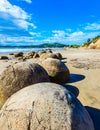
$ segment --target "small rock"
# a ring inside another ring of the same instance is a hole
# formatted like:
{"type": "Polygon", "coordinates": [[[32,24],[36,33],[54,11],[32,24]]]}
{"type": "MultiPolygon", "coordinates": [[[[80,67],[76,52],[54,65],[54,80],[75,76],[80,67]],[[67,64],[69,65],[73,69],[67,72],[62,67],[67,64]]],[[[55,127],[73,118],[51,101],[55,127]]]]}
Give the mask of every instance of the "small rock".
{"type": "Polygon", "coordinates": [[[0,58],[1,60],[5,60],[10,59],[6,56],[1,56],[0,58]]]}
{"type": "Polygon", "coordinates": [[[28,52],[27,54],[28,56],[32,56],[33,57],[35,53],[34,51],[32,52],[28,52]]]}
{"type": "Polygon", "coordinates": [[[14,55],[14,53],[9,53],[9,55],[14,55]]]}
{"type": "Polygon", "coordinates": [[[39,58],[39,55],[36,51],[33,57],[34,58],[39,58]]]}
{"type": "Polygon", "coordinates": [[[16,57],[22,57],[23,56],[23,52],[18,52],[13,55],[16,57]]]}

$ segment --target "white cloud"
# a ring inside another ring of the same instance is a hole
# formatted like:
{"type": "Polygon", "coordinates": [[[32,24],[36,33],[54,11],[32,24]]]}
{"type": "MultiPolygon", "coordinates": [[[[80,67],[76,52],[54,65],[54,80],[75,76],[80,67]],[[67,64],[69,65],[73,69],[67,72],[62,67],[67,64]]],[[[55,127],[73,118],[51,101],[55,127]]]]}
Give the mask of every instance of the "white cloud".
{"type": "Polygon", "coordinates": [[[32,0],[22,0],[30,4],[32,3],[32,0]]]}
{"type": "Polygon", "coordinates": [[[13,36],[12,38],[12,36],[0,34],[0,43],[5,44],[9,44],[10,42],[10,46],[13,42],[14,44],[14,45],[19,43],[20,44],[27,43],[32,44],[30,43],[34,43],[34,41],[33,37],[23,36],[18,37],[20,36],[16,37],[18,36],[13,36]]]}
{"type": "Polygon", "coordinates": [[[53,37],[57,38],[55,37],[57,37],[61,38],[66,36],[67,34],[65,31],[61,30],[53,30],[52,33],[53,33],[53,37]]]}
{"type": "Polygon", "coordinates": [[[100,22],[96,23],[88,23],[88,24],[85,28],[85,30],[100,30],[100,22]]]}
{"type": "Polygon", "coordinates": [[[41,37],[41,33],[37,32],[38,33],[34,32],[30,32],[31,35],[29,36],[21,36],[20,34],[16,36],[17,35],[12,36],[7,34],[0,34],[0,44],[5,45],[29,45],[27,44],[31,45],[36,44],[34,43],[40,44],[44,41],[40,40],[36,40],[33,38],[40,37],[41,37]]]}
{"type": "Polygon", "coordinates": [[[32,0],[16,0],[20,2],[23,1],[30,4],[32,3],[32,0]]]}
{"type": "Polygon", "coordinates": [[[81,31],[77,31],[79,32],[75,32],[71,33],[70,37],[73,38],[83,36],[85,34],[81,31]]]}
{"type": "MultiPolygon", "coordinates": [[[[47,42],[51,43],[58,42],[64,44],[81,44],[86,41],[87,41],[88,38],[93,38],[98,35],[100,35],[100,31],[96,32],[87,33],[80,31],[75,32],[71,33],[68,34],[66,31],[63,31],[61,29],[61,32],[60,31],[60,29],[57,33],[59,32],[59,34],[62,32],[63,32],[63,35],[62,36],[60,35],[60,37],[55,36],[55,35],[53,32],[53,35],[52,36],[45,39],[38,40],[34,40],[38,37],[42,37],[41,34],[42,33],[36,32],[38,33],[34,32],[30,32],[31,36],[20,36],[20,33],[19,36],[13,36],[0,34],[0,42],[1,44],[5,44],[6,46],[6,44],[13,45],[11,44],[18,45],[23,45],[21,44],[26,45],[24,44],[28,45],[39,44],[47,42]]],[[[55,31],[51,31],[54,32],[58,31],[57,30],[55,31]]]]}
{"type": "Polygon", "coordinates": [[[17,21],[17,25],[22,28],[26,30],[28,30],[29,25],[30,26],[35,29],[36,28],[37,28],[34,24],[26,21],[22,19],[20,19],[12,21],[16,24],[17,21]]]}
{"type": "Polygon", "coordinates": [[[41,37],[41,33],[39,31],[38,33],[34,32],[29,32],[32,36],[39,37],[41,37]]]}
{"type": "Polygon", "coordinates": [[[8,1],[6,0],[1,0],[0,3],[0,13],[2,13],[2,18],[4,14],[5,19],[9,19],[13,21],[11,22],[13,22],[18,26],[21,28],[26,29],[28,29],[29,25],[30,26],[34,28],[36,28],[36,27],[33,23],[29,22],[29,21],[31,17],[30,15],[21,8],[19,6],[13,5],[8,1]]]}
{"type": "Polygon", "coordinates": [[[27,19],[28,18],[28,14],[22,9],[18,6],[10,4],[7,0],[4,0],[0,1],[0,12],[2,12],[3,14],[3,12],[8,14],[14,17],[15,18],[27,19]]]}
{"type": "Polygon", "coordinates": [[[53,31],[51,32],[53,32],[53,36],[48,38],[43,41],[46,42],[52,43],[50,42],[54,43],[52,42],[58,42],[66,44],[81,44],[86,41],[87,41],[88,38],[93,38],[98,35],[100,35],[100,31],[96,32],[86,33],[87,32],[78,31],[71,33],[68,34],[66,31],[64,31],[60,30],[62,31],[58,30],[59,31],[55,30],[53,31]]]}

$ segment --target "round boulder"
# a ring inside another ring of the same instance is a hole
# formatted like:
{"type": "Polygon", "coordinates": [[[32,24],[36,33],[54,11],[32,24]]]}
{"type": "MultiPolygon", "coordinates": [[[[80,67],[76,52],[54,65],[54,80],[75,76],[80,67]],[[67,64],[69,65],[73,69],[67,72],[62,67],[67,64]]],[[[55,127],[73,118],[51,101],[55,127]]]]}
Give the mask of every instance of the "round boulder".
{"type": "Polygon", "coordinates": [[[53,53],[44,53],[39,57],[44,60],[45,59],[49,58],[53,58],[58,59],[57,55],[53,53]]]}
{"type": "Polygon", "coordinates": [[[27,54],[28,56],[32,56],[33,57],[35,53],[34,51],[32,52],[28,52],[27,54]]]}
{"type": "Polygon", "coordinates": [[[26,53],[24,57],[27,59],[30,59],[34,57],[32,56],[34,56],[36,52],[32,51],[34,52],[30,52],[26,53]]]}
{"type": "Polygon", "coordinates": [[[22,57],[23,56],[23,52],[18,52],[13,55],[16,57],[22,57]]]}
{"type": "Polygon", "coordinates": [[[39,55],[36,51],[33,57],[34,58],[39,58],[39,55]]]}
{"type": "Polygon", "coordinates": [[[52,58],[48,58],[42,62],[42,66],[44,67],[48,74],[51,80],[51,82],[60,83],[66,83],[70,78],[70,74],[69,70],[65,64],[59,60],[57,59],[52,58]]]}
{"type": "Polygon", "coordinates": [[[10,66],[1,73],[0,78],[0,107],[1,107],[7,98],[17,91],[29,85],[41,82],[47,82],[49,81],[49,77],[46,71],[39,65],[35,63],[27,62],[22,62],[20,63],[15,64],[11,66],[10,66]]]}
{"type": "Polygon", "coordinates": [[[39,56],[40,56],[45,53],[47,52],[44,50],[42,50],[38,52],[39,56]]]}
{"type": "Polygon", "coordinates": [[[88,113],[81,103],[80,103],[77,98],[68,91],[66,89],[59,85],[51,83],[40,83],[25,88],[16,93],[10,97],[2,108],[0,112],[0,130],[94,130],[94,127],[91,119],[88,113]]]}

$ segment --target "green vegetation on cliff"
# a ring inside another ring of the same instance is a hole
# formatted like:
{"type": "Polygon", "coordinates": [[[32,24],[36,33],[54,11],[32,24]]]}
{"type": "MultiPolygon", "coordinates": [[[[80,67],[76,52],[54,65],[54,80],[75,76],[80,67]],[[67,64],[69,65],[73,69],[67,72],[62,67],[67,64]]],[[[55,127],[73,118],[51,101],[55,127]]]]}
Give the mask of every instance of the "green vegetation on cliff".
{"type": "Polygon", "coordinates": [[[91,40],[90,37],[84,44],[83,42],[82,47],[86,47],[89,46],[92,42],[95,43],[99,38],[100,40],[100,35],[97,36],[91,40]]]}
{"type": "Polygon", "coordinates": [[[79,48],[81,46],[77,44],[72,44],[74,45],[69,45],[69,48],[79,48]]]}

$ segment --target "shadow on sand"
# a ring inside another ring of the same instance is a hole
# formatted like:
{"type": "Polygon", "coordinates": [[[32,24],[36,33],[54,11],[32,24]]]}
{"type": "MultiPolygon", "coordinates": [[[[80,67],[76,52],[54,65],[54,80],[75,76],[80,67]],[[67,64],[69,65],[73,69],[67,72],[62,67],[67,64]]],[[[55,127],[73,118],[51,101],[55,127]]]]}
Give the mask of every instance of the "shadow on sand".
{"type": "Polygon", "coordinates": [[[69,85],[66,84],[61,85],[63,86],[68,90],[73,93],[76,97],[79,95],[79,89],[77,87],[67,84],[69,85]]]}
{"type": "Polygon", "coordinates": [[[100,130],[100,109],[93,108],[88,106],[84,107],[86,108],[90,115],[92,119],[94,124],[95,130],[100,130]]]}
{"type": "Polygon", "coordinates": [[[77,82],[82,80],[86,77],[84,75],[78,74],[70,74],[70,80],[67,82],[70,83],[77,82]]]}

